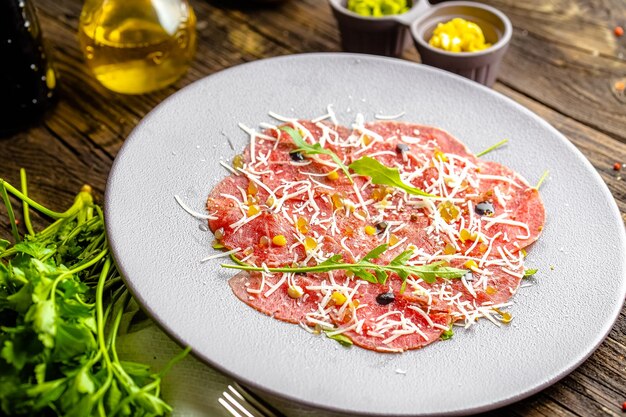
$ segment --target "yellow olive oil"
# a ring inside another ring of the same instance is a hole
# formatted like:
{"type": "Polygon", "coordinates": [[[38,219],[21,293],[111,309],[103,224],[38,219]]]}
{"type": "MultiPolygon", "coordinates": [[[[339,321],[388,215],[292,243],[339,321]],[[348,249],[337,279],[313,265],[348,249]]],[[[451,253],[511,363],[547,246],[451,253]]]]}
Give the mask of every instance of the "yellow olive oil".
{"type": "Polygon", "coordinates": [[[79,38],[86,62],[98,81],[110,90],[127,94],[142,94],[163,88],[175,81],[185,73],[195,51],[195,15],[186,0],[104,0],[96,3],[88,0],[81,14],[79,26],[79,38]]]}

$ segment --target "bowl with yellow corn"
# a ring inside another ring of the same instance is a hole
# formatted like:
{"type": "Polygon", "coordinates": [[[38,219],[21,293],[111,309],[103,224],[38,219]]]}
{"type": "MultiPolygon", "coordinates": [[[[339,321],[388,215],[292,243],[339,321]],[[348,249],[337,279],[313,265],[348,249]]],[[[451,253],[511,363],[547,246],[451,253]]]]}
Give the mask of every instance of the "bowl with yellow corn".
{"type": "Polygon", "coordinates": [[[399,57],[412,38],[423,63],[456,73],[488,86],[492,86],[495,81],[500,63],[508,46],[512,32],[512,26],[508,18],[497,9],[477,2],[455,1],[431,5],[428,0],[328,0],[337,21],[341,36],[342,46],[345,51],[399,57]]]}
{"type": "Polygon", "coordinates": [[[492,86],[496,79],[500,63],[508,47],[512,33],[511,21],[501,12],[494,8],[480,3],[460,1],[453,1],[440,4],[432,7],[413,22],[410,27],[414,43],[421,57],[422,63],[450,71],[488,86],[492,86]]]}

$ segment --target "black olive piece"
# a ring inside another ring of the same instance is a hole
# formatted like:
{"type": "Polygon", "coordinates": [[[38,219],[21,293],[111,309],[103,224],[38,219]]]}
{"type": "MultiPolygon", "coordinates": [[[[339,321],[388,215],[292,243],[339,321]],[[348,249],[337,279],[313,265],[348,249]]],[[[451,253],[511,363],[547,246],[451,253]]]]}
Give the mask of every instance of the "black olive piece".
{"type": "Polygon", "coordinates": [[[477,204],[475,208],[475,212],[479,215],[484,216],[482,215],[491,216],[495,213],[494,205],[491,202],[485,201],[486,202],[481,202],[477,204]]]}
{"type": "Polygon", "coordinates": [[[305,276],[308,274],[305,272],[295,272],[295,275],[301,276],[305,276]]]}
{"type": "Polygon", "coordinates": [[[409,151],[409,146],[403,143],[398,143],[396,147],[396,151],[401,154],[405,153],[409,151]]]}
{"type": "Polygon", "coordinates": [[[393,302],[395,299],[393,292],[385,292],[387,293],[382,293],[376,296],[376,300],[378,304],[383,305],[387,305],[393,302]]]}
{"type": "Polygon", "coordinates": [[[304,161],[305,158],[301,151],[292,151],[290,153],[289,151],[290,158],[295,162],[299,162],[304,161]]]}
{"type": "Polygon", "coordinates": [[[386,222],[383,221],[378,223],[375,226],[377,234],[381,234],[382,233],[387,229],[388,225],[386,222]]]}

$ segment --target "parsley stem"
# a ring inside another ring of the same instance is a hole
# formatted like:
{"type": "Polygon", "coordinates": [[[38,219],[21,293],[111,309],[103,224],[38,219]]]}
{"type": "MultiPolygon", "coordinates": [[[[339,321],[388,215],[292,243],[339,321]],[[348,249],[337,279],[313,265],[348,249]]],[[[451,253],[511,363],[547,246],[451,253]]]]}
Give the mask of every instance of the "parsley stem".
{"type": "Polygon", "coordinates": [[[11,230],[16,243],[21,241],[20,237],[15,221],[15,217],[14,213],[4,182],[0,182],[1,188],[1,192],[3,201],[7,209],[7,213],[9,218],[9,222],[11,226],[11,230]]]}
{"type": "MultiPolygon", "coordinates": [[[[29,205],[27,201],[23,201],[23,209],[24,223],[29,235],[32,237],[36,235],[33,229],[30,217],[29,205]]],[[[20,174],[21,188],[23,193],[26,198],[28,193],[26,171],[22,167],[20,170],[20,174]]]]}
{"type": "Polygon", "coordinates": [[[499,148],[508,142],[508,139],[505,139],[501,141],[478,153],[474,156],[479,157],[481,157],[489,153],[494,150],[498,149],[499,148]]]}
{"type": "Polygon", "coordinates": [[[48,216],[55,219],[58,219],[71,216],[75,208],[76,203],[67,211],[63,213],[56,212],[49,209],[41,205],[28,197],[4,180],[0,178],[0,184],[9,192],[23,201],[27,203],[35,209],[48,216]]]}
{"type": "Polygon", "coordinates": [[[103,396],[111,384],[113,377],[111,360],[109,356],[105,341],[105,315],[103,309],[103,294],[104,286],[111,264],[111,258],[107,257],[100,274],[96,292],[96,314],[97,336],[97,340],[99,348],[99,352],[105,360],[107,376],[105,381],[100,388],[94,395],[94,398],[101,400],[103,396]]]}

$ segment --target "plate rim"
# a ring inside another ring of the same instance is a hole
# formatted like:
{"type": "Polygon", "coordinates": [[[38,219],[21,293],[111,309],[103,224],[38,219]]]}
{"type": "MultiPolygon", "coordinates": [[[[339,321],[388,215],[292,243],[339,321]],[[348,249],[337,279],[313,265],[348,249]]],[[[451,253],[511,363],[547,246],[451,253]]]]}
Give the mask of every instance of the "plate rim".
{"type": "MultiPolygon", "coordinates": [[[[401,65],[420,71],[435,73],[437,77],[449,77],[473,89],[477,89],[506,102],[518,111],[529,117],[559,138],[561,142],[567,146],[574,156],[584,164],[596,183],[602,184],[601,189],[610,207],[612,216],[622,224],[622,247],[626,248],[626,235],[618,206],[607,185],[594,167],[579,149],[561,132],[540,116],[516,101],[496,91],[455,74],[432,67],[401,59],[353,53],[331,52],[314,52],[271,57],[248,62],[226,68],[194,81],[166,98],[150,110],[132,130],[119,150],[112,165],[107,179],[104,197],[104,209],[107,236],[113,236],[111,223],[106,221],[111,216],[110,211],[112,196],[110,191],[112,179],[128,144],[135,140],[136,134],[163,106],[209,79],[217,79],[232,71],[236,71],[243,67],[253,66],[261,63],[297,60],[301,58],[338,59],[385,61],[395,65],[401,65]]],[[[623,308],[626,295],[626,275],[623,275],[621,285],[621,304],[617,302],[610,314],[614,318],[609,322],[605,322],[605,326],[594,340],[592,349],[582,356],[571,361],[570,365],[535,386],[496,401],[485,401],[483,405],[444,412],[397,414],[401,416],[432,416],[439,415],[456,416],[483,412],[503,407],[524,399],[556,383],[571,373],[589,358],[605,340],[615,325],[623,308]]],[[[231,371],[192,348],[191,354],[202,362],[218,370],[229,377],[247,386],[281,400],[293,401],[320,411],[329,411],[337,413],[354,413],[354,411],[323,405],[272,390],[231,371]]],[[[183,338],[174,328],[170,328],[161,321],[153,308],[148,305],[138,290],[127,277],[126,271],[116,248],[115,239],[108,238],[111,251],[126,286],[143,310],[147,312],[153,322],[181,347],[185,345],[183,338]]],[[[363,412],[358,415],[369,416],[385,416],[389,415],[376,412],[363,412]]],[[[626,274],[626,253],[622,252],[621,267],[626,274]]]]}

